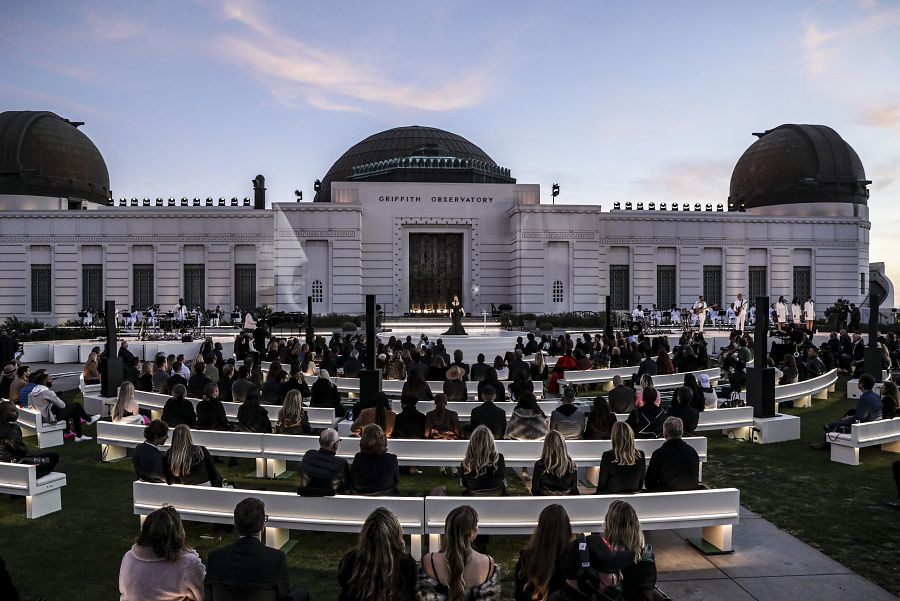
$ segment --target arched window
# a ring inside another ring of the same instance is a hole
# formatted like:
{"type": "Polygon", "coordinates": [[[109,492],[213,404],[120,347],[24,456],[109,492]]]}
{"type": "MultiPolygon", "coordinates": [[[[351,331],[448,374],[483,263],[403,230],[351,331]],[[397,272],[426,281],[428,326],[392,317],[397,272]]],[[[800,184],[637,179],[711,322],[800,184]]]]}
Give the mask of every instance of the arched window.
{"type": "Polygon", "coordinates": [[[312,284],[312,294],[311,294],[313,302],[321,303],[324,299],[324,290],[322,282],[318,280],[314,280],[312,284]]]}
{"type": "Polygon", "coordinates": [[[562,303],[564,300],[564,294],[563,283],[558,280],[553,283],[552,290],[552,302],[557,303],[562,303]]]}

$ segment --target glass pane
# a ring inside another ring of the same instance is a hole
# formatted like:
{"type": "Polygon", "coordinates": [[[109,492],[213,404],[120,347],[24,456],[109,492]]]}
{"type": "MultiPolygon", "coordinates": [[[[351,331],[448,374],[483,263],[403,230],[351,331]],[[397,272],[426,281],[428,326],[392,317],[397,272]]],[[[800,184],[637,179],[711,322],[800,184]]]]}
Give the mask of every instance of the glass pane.
{"type": "Polygon", "coordinates": [[[36,264],[31,266],[31,298],[32,312],[51,312],[52,308],[51,289],[51,266],[46,264],[36,264]]]}
{"type": "Polygon", "coordinates": [[[676,304],[676,266],[672,265],[657,265],[657,307],[660,309],[669,309],[676,304]]]}
{"type": "Polygon", "coordinates": [[[102,305],[102,293],[103,281],[102,276],[103,270],[101,264],[84,264],[82,270],[82,308],[93,308],[97,311],[102,305]]]}
{"type": "Polygon", "coordinates": [[[234,294],[235,304],[244,310],[251,310],[256,308],[256,264],[235,264],[234,294]]]}
{"type": "Polygon", "coordinates": [[[767,267],[763,266],[753,266],[749,268],[749,291],[750,299],[754,300],[760,296],[768,296],[767,285],[767,267]]]}
{"type": "Polygon", "coordinates": [[[811,268],[807,266],[795,266],[793,269],[793,296],[799,298],[802,304],[806,299],[811,297],[811,268]]]}
{"type": "Polygon", "coordinates": [[[201,264],[186,264],[184,267],[184,298],[186,306],[191,310],[197,307],[205,309],[205,265],[201,264]]]}
{"type": "Polygon", "coordinates": [[[722,269],[720,265],[709,265],[704,266],[703,279],[703,294],[708,305],[721,305],[722,275],[722,269]]]}
{"type": "Polygon", "coordinates": [[[628,265],[610,265],[610,300],[612,310],[628,310],[630,303],[630,292],[629,287],[630,281],[628,265]]]}
{"type": "Polygon", "coordinates": [[[151,264],[140,264],[133,267],[133,302],[137,310],[145,310],[154,304],[154,266],[151,264]]]}

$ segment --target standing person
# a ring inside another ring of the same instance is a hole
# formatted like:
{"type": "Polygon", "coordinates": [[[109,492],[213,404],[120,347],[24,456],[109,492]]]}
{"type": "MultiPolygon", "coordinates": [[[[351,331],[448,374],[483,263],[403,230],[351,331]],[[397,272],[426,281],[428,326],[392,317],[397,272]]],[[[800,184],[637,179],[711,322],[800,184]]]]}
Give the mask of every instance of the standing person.
{"type": "Polygon", "coordinates": [[[451,319],[451,327],[442,335],[468,335],[462,325],[462,318],[466,315],[460,300],[455,294],[449,304],[449,307],[451,319]]]}
{"type": "Polygon", "coordinates": [[[699,326],[699,331],[702,333],[704,329],[708,307],[703,295],[700,295],[697,302],[695,302],[692,308],[693,312],[697,317],[699,326]]]}
{"type": "Polygon", "coordinates": [[[439,601],[464,601],[468,599],[499,599],[501,593],[500,570],[492,558],[473,549],[472,544],[478,532],[478,515],[472,507],[465,505],[452,509],[445,520],[445,532],[441,542],[440,552],[426,554],[422,559],[417,588],[418,598],[439,601]]]}
{"type": "Polygon", "coordinates": [[[337,580],[341,588],[339,601],[410,601],[414,600],[417,575],[416,561],[405,550],[401,525],[394,514],[384,507],[379,507],[368,516],[363,526],[355,549],[347,553],[340,561],[337,580]]]}
{"type": "Polygon", "coordinates": [[[636,511],[628,502],[617,500],[611,503],[604,519],[604,536],[611,547],[619,551],[629,551],[634,553],[634,561],[622,569],[621,601],[652,601],[657,598],[654,593],[657,579],[657,571],[652,548],[645,540],[636,511]]]}
{"type": "Polygon", "coordinates": [[[520,553],[515,569],[515,580],[514,597],[515,601],[545,601],[555,592],[565,588],[565,578],[562,565],[562,554],[566,547],[574,539],[569,517],[564,507],[558,504],[546,505],[539,515],[538,523],[529,541],[520,553]]]}
{"type": "Polygon", "coordinates": [[[735,300],[733,304],[733,308],[735,315],[735,330],[742,332],[745,328],[745,324],[747,312],[747,302],[743,297],[742,293],[738,292],[735,300]]]}
{"type": "Polygon", "coordinates": [[[122,559],[119,574],[120,601],[157,601],[163,599],[185,601],[204,601],[203,585],[205,569],[197,552],[186,545],[185,533],[178,511],[168,504],[149,514],[143,521],[140,534],[135,543],[122,559]]]}
{"type": "Polygon", "coordinates": [[[791,320],[795,327],[803,327],[802,314],[802,309],[799,298],[794,297],[792,301],[791,308],[791,320]]]}
{"type": "Polygon", "coordinates": [[[776,322],[778,331],[782,331],[787,321],[788,307],[784,296],[780,296],[775,306],[776,322]]]}
{"type": "Polygon", "coordinates": [[[550,430],[544,440],[541,457],[535,464],[531,488],[532,495],[536,496],[559,495],[578,495],[578,480],[576,464],[568,453],[564,437],[557,431],[550,430]]]}
{"type": "Polygon", "coordinates": [[[17,423],[19,408],[9,400],[0,401],[0,462],[36,465],[36,476],[38,480],[51,473],[59,461],[59,454],[49,453],[34,455],[30,455],[23,438],[21,429],[17,423]]]}
{"type": "Polygon", "coordinates": [[[815,319],[815,311],[814,302],[812,298],[808,297],[804,305],[804,316],[806,323],[806,329],[812,333],[815,319]]]}
{"type": "Polygon", "coordinates": [[[271,548],[261,542],[262,533],[268,518],[263,501],[250,497],[239,502],[234,509],[234,523],[241,537],[235,542],[222,548],[211,550],[208,557],[208,568],[204,582],[206,599],[258,597],[262,591],[271,591],[275,593],[274,599],[281,601],[308,601],[309,595],[302,587],[291,588],[285,552],[271,548]]]}
{"type": "Polygon", "coordinates": [[[631,427],[624,422],[617,422],[612,429],[612,449],[604,452],[602,455],[596,494],[618,494],[639,492],[643,487],[645,475],[646,460],[643,451],[636,449],[633,431],[631,427]]]}

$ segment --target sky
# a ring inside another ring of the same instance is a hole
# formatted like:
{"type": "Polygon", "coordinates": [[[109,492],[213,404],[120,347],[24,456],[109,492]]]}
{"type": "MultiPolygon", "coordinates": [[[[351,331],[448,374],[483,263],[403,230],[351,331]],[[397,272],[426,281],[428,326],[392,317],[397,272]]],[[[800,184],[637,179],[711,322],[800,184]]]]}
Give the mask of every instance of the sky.
{"type": "Polygon", "coordinates": [[[900,159],[900,2],[889,0],[762,0],[750,2],[540,2],[410,1],[274,2],[223,0],[73,2],[0,0],[0,110],[48,110],[79,122],[108,162],[113,197],[252,197],[251,178],[265,174],[270,201],[292,201],[295,188],[311,200],[313,184],[349,146],[374,133],[397,126],[422,125],[453,131],[477,144],[522,183],[539,183],[546,202],[553,182],[561,184],[560,203],[611,205],[616,202],[726,203],[733,165],[759,132],[786,123],[825,124],[835,129],[860,155],[870,180],[871,260],[887,262],[889,276],[900,286],[900,159]]]}

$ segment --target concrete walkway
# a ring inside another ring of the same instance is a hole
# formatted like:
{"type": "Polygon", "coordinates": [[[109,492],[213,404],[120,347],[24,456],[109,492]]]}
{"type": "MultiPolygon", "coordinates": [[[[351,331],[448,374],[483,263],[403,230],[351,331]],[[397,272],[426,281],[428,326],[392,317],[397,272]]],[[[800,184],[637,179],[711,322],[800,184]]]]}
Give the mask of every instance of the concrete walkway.
{"type": "Polygon", "coordinates": [[[684,540],[699,536],[699,530],[659,531],[647,532],[647,539],[654,547],[658,571],[658,586],[674,600],[707,601],[806,601],[844,601],[853,600],[896,601],[897,597],[867,580],[753,513],[742,508],[740,522],[733,532],[734,554],[704,557],[684,540]]]}

